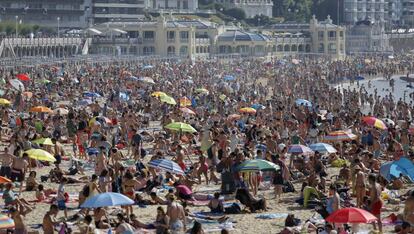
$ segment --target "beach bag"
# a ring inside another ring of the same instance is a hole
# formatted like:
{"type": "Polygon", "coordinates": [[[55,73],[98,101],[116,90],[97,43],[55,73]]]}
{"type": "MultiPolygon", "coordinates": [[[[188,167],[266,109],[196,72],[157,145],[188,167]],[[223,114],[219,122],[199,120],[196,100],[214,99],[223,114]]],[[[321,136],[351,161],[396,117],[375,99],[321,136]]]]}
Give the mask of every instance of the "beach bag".
{"type": "Polygon", "coordinates": [[[241,212],[241,207],[236,203],[232,203],[230,206],[225,208],[224,211],[225,209],[224,213],[227,214],[240,214],[241,212]]]}
{"type": "Polygon", "coordinates": [[[283,188],[283,192],[286,193],[294,193],[295,191],[295,189],[291,181],[285,181],[285,186],[283,188]]]}

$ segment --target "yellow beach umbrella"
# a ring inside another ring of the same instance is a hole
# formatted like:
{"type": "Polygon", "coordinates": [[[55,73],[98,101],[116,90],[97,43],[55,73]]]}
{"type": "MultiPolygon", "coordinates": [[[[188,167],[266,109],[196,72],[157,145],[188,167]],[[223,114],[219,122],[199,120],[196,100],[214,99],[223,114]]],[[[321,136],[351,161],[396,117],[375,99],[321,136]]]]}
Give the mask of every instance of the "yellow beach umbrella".
{"type": "Polygon", "coordinates": [[[27,153],[30,158],[37,160],[44,161],[55,162],[56,160],[53,155],[44,150],[40,149],[31,149],[24,152],[27,153]]]}
{"type": "Polygon", "coordinates": [[[50,138],[41,138],[37,139],[31,142],[44,145],[49,145],[53,146],[54,144],[50,138]]]}
{"type": "Polygon", "coordinates": [[[8,100],[3,98],[0,98],[0,105],[9,105],[12,103],[8,100]]]}
{"type": "Polygon", "coordinates": [[[166,96],[168,95],[164,92],[158,91],[154,92],[151,94],[151,96],[156,97],[166,96]]]}

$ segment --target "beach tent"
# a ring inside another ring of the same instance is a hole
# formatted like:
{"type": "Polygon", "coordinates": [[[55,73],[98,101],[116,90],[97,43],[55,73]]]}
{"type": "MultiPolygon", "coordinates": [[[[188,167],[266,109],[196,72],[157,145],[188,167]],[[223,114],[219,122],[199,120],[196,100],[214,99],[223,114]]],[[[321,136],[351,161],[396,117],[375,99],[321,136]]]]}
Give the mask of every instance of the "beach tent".
{"type": "Polygon", "coordinates": [[[399,178],[401,174],[408,177],[412,181],[414,181],[414,163],[410,160],[404,157],[396,161],[386,163],[381,166],[380,171],[381,176],[382,176],[389,181],[394,177],[395,178],[399,178]]]}

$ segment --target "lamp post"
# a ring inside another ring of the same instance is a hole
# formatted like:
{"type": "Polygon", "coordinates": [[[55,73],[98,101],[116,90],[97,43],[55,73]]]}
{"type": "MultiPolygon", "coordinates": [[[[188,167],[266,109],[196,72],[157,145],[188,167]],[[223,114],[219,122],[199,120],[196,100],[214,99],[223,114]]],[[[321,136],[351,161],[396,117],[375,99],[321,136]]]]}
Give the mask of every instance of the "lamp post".
{"type": "Polygon", "coordinates": [[[59,39],[60,37],[60,17],[57,17],[57,33],[59,39]]]}
{"type": "Polygon", "coordinates": [[[19,18],[16,14],[15,18],[16,28],[15,26],[16,37],[17,39],[18,35],[18,18],[19,18]]]}

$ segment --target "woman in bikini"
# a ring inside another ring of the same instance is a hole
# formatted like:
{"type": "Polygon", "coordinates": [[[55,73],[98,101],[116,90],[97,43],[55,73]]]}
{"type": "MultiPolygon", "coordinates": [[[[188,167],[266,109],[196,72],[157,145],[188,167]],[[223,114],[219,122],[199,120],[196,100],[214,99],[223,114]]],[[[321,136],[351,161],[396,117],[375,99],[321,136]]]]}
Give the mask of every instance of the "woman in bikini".
{"type": "MultiPolygon", "coordinates": [[[[127,171],[124,176],[124,180],[125,179],[122,184],[123,191],[124,195],[125,195],[131,199],[134,200],[135,196],[135,187],[139,185],[140,183],[135,179],[131,172],[127,171]]],[[[127,206],[126,208],[126,212],[128,216],[133,213],[133,209],[132,206],[127,206]]]]}

